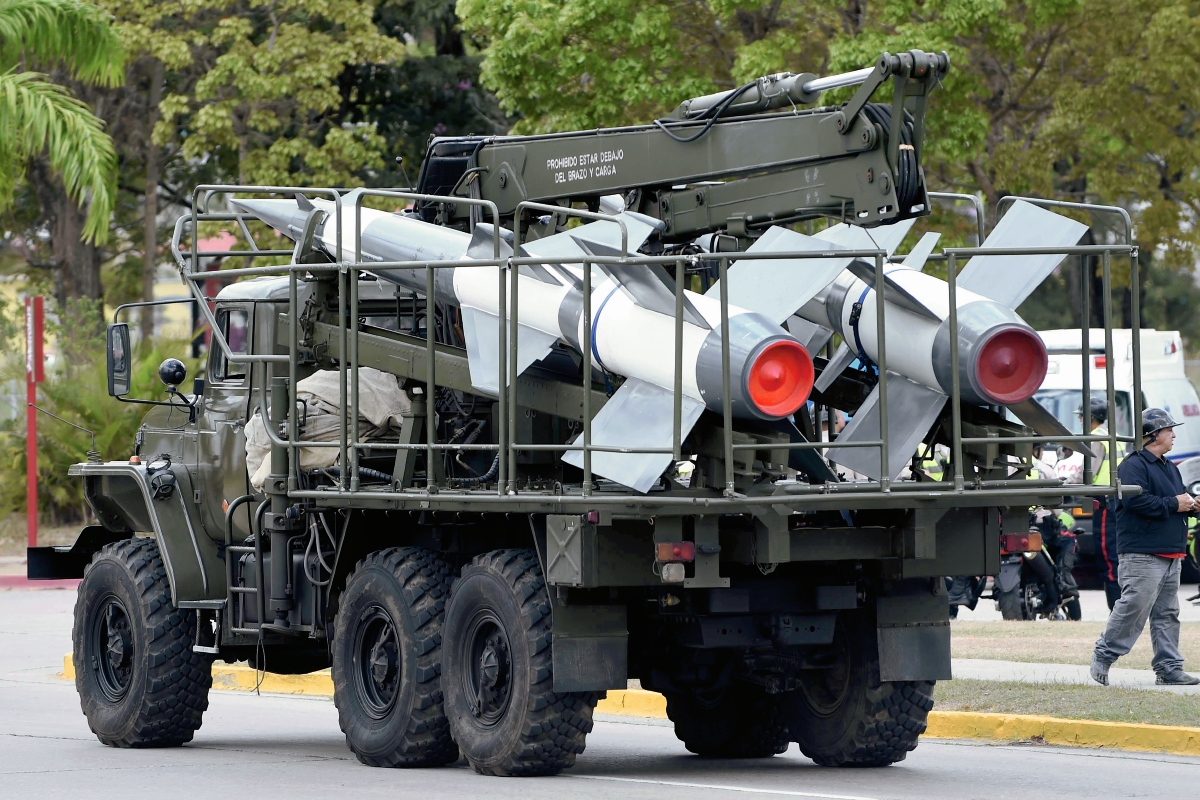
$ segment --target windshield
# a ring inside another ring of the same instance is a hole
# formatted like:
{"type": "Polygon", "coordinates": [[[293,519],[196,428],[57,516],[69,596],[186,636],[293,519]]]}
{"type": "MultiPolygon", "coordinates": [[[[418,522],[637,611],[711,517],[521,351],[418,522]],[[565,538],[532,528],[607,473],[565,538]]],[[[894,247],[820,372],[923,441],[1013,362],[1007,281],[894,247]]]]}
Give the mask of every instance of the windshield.
{"type": "MultiPolygon", "coordinates": [[[[1034,398],[1074,434],[1082,434],[1082,421],[1078,415],[1081,404],[1082,391],[1067,389],[1043,389],[1035,393],[1034,398]]],[[[1111,408],[1109,417],[1110,423],[1115,418],[1117,426],[1116,434],[1126,436],[1131,435],[1130,394],[1124,391],[1117,391],[1115,394],[1116,406],[1115,414],[1111,408]]],[[[1092,398],[1105,399],[1107,393],[1103,390],[1091,390],[1092,398]]]]}

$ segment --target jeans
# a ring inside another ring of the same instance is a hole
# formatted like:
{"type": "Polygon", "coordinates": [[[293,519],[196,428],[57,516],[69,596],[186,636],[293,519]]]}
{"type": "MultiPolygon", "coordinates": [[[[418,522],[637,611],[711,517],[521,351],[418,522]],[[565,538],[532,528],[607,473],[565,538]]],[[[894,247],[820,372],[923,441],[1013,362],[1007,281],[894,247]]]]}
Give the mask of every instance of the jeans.
{"type": "Polygon", "coordinates": [[[1131,553],[1119,555],[1119,579],[1121,594],[1110,614],[1105,631],[1096,644],[1095,657],[1100,663],[1109,665],[1131,650],[1149,620],[1153,653],[1152,666],[1157,675],[1164,676],[1182,669],[1183,658],[1178,649],[1180,629],[1178,596],[1182,559],[1170,559],[1148,554],[1131,553]]]}

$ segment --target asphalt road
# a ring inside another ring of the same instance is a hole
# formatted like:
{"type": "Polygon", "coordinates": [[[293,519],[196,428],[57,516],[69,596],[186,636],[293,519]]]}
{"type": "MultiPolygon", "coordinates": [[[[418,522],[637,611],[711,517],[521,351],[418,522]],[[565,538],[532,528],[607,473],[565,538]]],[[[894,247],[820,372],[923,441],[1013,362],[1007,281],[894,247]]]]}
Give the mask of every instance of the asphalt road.
{"type": "Polygon", "coordinates": [[[0,797],[191,798],[419,797],[423,800],[483,796],[529,800],[552,798],[733,798],[746,795],[829,798],[1080,798],[1192,796],[1200,776],[1200,759],[1036,746],[1005,746],[926,740],[902,764],[878,770],[828,769],[815,766],[795,750],[768,760],[712,761],[689,755],[664,724],[600,719],[577,766],[556,778],[508,779],[478,777],[464,763],[436,770],[383,770],[360,766],[345,747],[331,701],[213,691],[205,722],[191,745],[173,750],[123,751],[103,747],[89,732],[72,685],[54,677],[68,649],[74,591],[9,591],[0,593],[0,797]]]}

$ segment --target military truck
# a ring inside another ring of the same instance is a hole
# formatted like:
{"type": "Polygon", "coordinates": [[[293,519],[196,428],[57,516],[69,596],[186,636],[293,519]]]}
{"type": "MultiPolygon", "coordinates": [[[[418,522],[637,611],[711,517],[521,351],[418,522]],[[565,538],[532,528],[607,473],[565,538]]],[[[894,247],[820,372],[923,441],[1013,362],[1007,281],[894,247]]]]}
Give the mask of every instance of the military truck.
{"type": "MultiPolygon", "coordinates": [[[[74,464],[97,520],[71,547],[30,550],[30,578],[81,576],[73,646],[82,709],[100,741],[118,747],[177,747],[200,728],[216,659],[287,675],[331,668],[339,720],[349,748],[367,766],[442,766],[463,757],[481,774],[555,775],[582,754],[598,699],[633,680],[667,698],[667,712],[684,747],[700,756],[766,758],[797,744],[817,764],[885,766],[903,759],[924,731],[936,681],[951,678],[946,575],[996,573],[1002,536],[1024,532],[1027,509],[1085,489],[1027,478],[1033,441],[1076,441],[1026,405],[1017,424],[998,407],[962,400],[959,383],[917,437],[952,453],[943,479],[922,471],[910,442],[895,437],[913,414],[906,376],[889,370],[885,349],[901,354],[907,331],[886,326],[882,294],[903,293],[889,277],[891,245],[756,252],[755,244],[783,226],[828,217],[847,235],[926,215],[935,200],[920,170],[926,97],[950,66],[945,55],[911,51],[843,76],[773,75],[726,94],[692,100],[656,125],[543,136],[432,139],[415,192],[201,185],[171,244],[183,279],[212,334],[203,374],[186,394],[183,364],[169,359],[159,370],[171,397],[159,403],[129,397],[132,350],[126,323],[109,326],[109,394],[151,407],[125,460],[74,464]],[[745,314],[731,316],[728,292],[733,270],[804,269],[837,256],[874,281],[878,313],[861,315],[877,355],[833,374],[832,328],[790,319],[769,341],[802,341],[818,354],[808,380],[830,371],[830,380],[782,417],[749,413],[802,359],[759,373],[757,389],[736,368],[745,314]],[[599,364],[592,286],[608,280],[644,307],[658,303],[675,353],[664,406],[628,399],[635,380],[599,364]],[[371,202],[403,207],[394,218],[472,237],[468,254],[387,261],[361,223],[371,202]],[[527,357],[529,279],[579,293],[570,333],[527,357]],[[879,478],[863,478],[828,459],[839,409],[879,428],[858,445],[878,453],[879,478]],[[490,276],[498,323],[486,337],[443,292],[446,271],[490,276]],[[718,391],[697,399],[685,381],[683,330],[695,309],[711,316],[707,353],[718,391]],[[279,225],[296,246],[279,250],[246,207],[262,196],[291,197],[295,215],[279,225]],[[201,251],[199,226],[219,223],[242,232],[246,249],[201,251]],[[610,463],[656,464],[642,491],[608,477],[610,463]],[[807,108],[823,90],[859,86],[844,104],[807,108]],[[201,287],[214,277],[235,281],[209,299],[201,287]],[[579,232],[587,225],[609,233],[608,246],[579,232]],[[246,265],[205,272],[209,258],[246,265]],[[646,236],[630,249],[631,230],[645,220],[646,236]],[[576,233],[578,248],[546,253],[576,233]],[[606,405],[629,402],[601,426],[606,405]],[[631,439],[605,440],[622,423],[631,439]],[[891,84],[891,102],[869,102],[891,84]],[[711,292],[705,311],[693,287],[711,292]]],[[[1103,257],[1107,310],[1110,255],[1135,261],[1133,244],[1048,248],[1034,233],[1022,248],[944,248],[949,275],[949,341],[957,343],[956,264],[991,254],[1103,257]]]]}

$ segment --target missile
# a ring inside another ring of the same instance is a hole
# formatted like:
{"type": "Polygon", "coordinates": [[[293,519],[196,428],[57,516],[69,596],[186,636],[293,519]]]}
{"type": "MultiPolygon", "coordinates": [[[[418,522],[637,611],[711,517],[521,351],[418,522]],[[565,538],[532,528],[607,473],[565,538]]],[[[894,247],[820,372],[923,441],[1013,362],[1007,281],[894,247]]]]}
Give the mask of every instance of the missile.
{"type": "MultiPolygon", "coordinates": [[[[592,444],[608,447],[668,448],[673,443],[675,282],[661,266],[593,265],[591,343],[583,326],[583,261],[590,256],[620,255],[621,228],[612,221],[596,221],[522,245],[522,255],[545,258],[547,263],[521,266],[518,272],[518,375],[547,355],[558,340],[589,358],[592,367],[627,379],[592,421],[592,444]]],[[[688,434],[706,407],[720,414],[727,398],[735,417],[772,423],[792,416],[807,399],[815,376],[809,352],[782,326],[749,309],[729,305],[731,398],[723,397],[719,300],[685,290],[682,345],[683,375],[683,437],[688,434]]],[[[428,223],[411,216],[361,208],[361,253],[355,253],[353,193],[343,200],[340,253],[344,262],[456,261],[494,258],[496,229],[479,223],[471,234],[428,223]]],[[[435,298],[461,309],[472,385],[480,394],[499,394],[499,283],[503,272],[492,265],[435,269],[435,298]]],[[[294,200],[234,200],[233,205],[296,241],[310,234],[313,247],[336,259],[339,248],[334,203],[300,197],[294,200]]],[[[670,463],[670,454],[593,452],[592,465],[595,473],[645,493],[670,463]]],[[[618,216],[628,232],[627,251],[633,253],[661,227],[660,221],[624,210],[618,216]]],[[[424,271],[380,268],[372,271],[382,279],[425,293],[424,271]]],[[[510,233],[499,231],[502,256],[513,256],[510,233]]],[[[568,451],[563,461],[582,467],[582,454],[568,451]]],[[[505,318],[513,317],[510,296],[505,318]]]]}
{"type": "MultiPolygon", "coordinates": [[[[964,403],[1005,406],[1033,428],[1051,433],[1062,433],[1031,398],[1045,377],[1048,361],[1045,346],[1038,334],[1013,310],[1064,260],[1062,255],[975,256],[956,280],[957,341],[951,341],[948,291],[947,282],[920,271],[936,243],[938,234],[926,234],[903,263],[885,264],[884,325],[886,339],[889,457],[886,469],[873,448],[832,447],[827,458],[875,479],[900,474],[941,412],[955,385],[950,351],[958,347],[958,395],[964,403]]],[[[870,367],[879,360],[877,321],[879,296],[874,265],[836,255],[837,249],[885,250],[890,257],[913,224],[909,221],[870,230],[839,224],[811,237],[778,227],[771,228],[749,248],[749,252],[833,252],[835,257],[737,263],[728,272],[730,299],[775,321],[801,320],[810,332],[839,333],[843,341],[814,386],[822,392],[856,359],[870,367]]],[[[1021,200],[1015,203],[982,245],[987,249],[1035,245],[1049,249],[1076,245],[1088,226],[1021,200]]],[[[879,439],[879,389],[875,388],[837,439],[842,444],[879,439]]]]}

